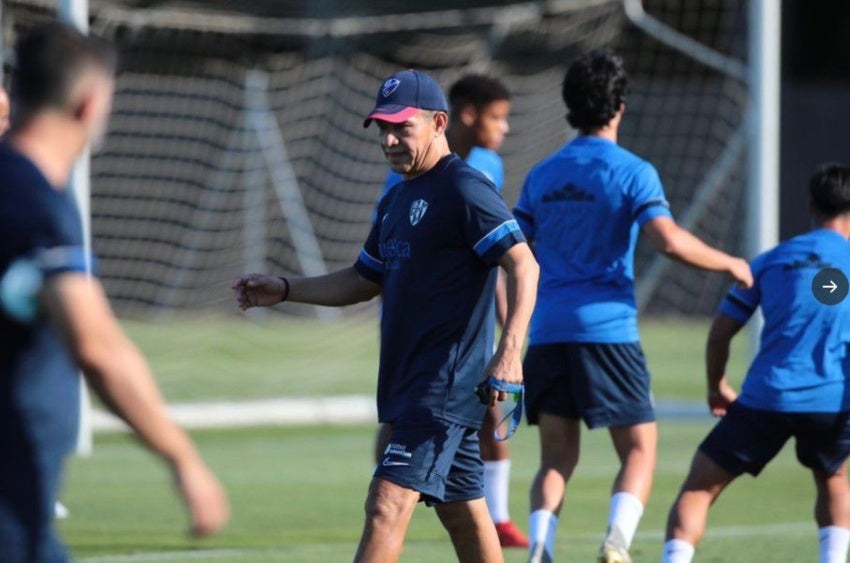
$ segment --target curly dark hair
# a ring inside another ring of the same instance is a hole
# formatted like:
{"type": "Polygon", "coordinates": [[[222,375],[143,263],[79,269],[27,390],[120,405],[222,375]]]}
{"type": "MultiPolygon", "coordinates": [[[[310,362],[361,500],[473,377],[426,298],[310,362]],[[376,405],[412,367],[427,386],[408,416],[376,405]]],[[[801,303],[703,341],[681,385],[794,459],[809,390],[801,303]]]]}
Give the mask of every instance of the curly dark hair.
{"type": "Polygon", "coordinates": [[[625,100],[629,89],[629,81],[621,58],[609,51],[594,51],[581,57],[568,68],[562,85],[562,96],[568,110],[567,120],[571,126],[584,133],[592,132],[606,125],[614,116],[625,100]]]}
{"type": "Polygon", "coordinates": [[[844,165],[835,163],[828,163],[819,167],[810,180],[809,185],[810,201],[815,211],[827,219],[833,218],[843,213],[850,212],[850,168],[844,165]]]}

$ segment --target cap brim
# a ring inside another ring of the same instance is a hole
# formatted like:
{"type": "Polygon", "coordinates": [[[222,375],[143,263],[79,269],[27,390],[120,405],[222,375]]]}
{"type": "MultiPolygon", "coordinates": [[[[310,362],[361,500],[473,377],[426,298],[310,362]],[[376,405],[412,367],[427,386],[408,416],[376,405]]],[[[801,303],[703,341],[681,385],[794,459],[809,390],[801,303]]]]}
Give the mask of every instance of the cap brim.
{"type": "Polygon", "coordinates": [[[393,123],[401,123],[407,120],[418,112],[420,108],[400,105],[388,105],[384,106],[376,106],[363,122],[363,127],[368,127],[373,120],[377,119],[393,123]]]}

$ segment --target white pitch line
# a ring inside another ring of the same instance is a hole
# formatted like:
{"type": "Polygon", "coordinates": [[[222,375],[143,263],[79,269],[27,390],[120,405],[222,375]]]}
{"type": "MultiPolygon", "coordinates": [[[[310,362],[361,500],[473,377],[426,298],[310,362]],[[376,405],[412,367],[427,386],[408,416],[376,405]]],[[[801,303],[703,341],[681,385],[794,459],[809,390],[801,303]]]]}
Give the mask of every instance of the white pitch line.
{"type": "MultiPolygon", "coordinates": [[[[248,548],[220,548],[216,549],[150,552],[134,554],[97,556],[77,559],[78,563],[140,563],[152,561],[199,560],[236,556],[270,554],[316,547],[326,547],[339,544],[305,544],[284,546],[248,548]]],[[[705,535],[708,540],[723,538],[739,538],[763,536],[774,536],[780,534],[816,534],[816,525],[812,522],[787,522],[781,523],[740,526],[709,527],[705,535]]],[[[568,541],[599,541],[602,534],[584,534],[572,535],[565,533],[563,537],[568,541]]],[[[662,540],[664,536],[663,530],[653,530],[638,533],[638,540],[662,540]]],[[[415,540],[407,543],[430,543],[422,540],[415,540]]],[[[352,550],[355,542],[351,542],[352,550]]]]}
{"type": "MultiPolygon", "coordinates": [[[[374,397],[365,395],[266,399],[243,401],[226,401],[202,403],[177,403],[168,405],[169,412],[174,420],[182,426],[192,429],[215,428],[231,428],[251,426],[286,426],[316,424],[331,424],[340,425],[377,422],[377,411],[374,397]]],[[[702,402],[676,401],[659,401],[654,407],[659,418],[709,419],[708,409],[702,402]]],[[[92,409],[91,422],[94,431],[127,431],[127,426],[115,416],[100,409],[92,409]]]]}

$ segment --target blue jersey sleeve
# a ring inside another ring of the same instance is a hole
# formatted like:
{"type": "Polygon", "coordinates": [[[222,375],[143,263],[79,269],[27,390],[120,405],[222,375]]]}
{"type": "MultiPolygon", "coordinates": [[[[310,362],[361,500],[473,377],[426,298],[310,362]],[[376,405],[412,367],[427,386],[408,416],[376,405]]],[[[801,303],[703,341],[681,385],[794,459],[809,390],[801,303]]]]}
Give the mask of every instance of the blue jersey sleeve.
{"type": "Polygon", "coordinates": [[[64,192],[62,198],[49,208],[50,225],[42,228],[37,254],[37,262],[42,274],[46,277],[68,272],[86,273],[88,265],[95,272],[95,260],[92,254],[86,252],[84,245],[81,220],[72,196],[69,192],[64,192]]]}
{"type": "Polygon", "coordinates": [[[744,325],[755,312],[761,302],[760,279],[764,261],[764,254],[751,261],[751,267],[754,279],[754,285],[749,289],[744,289],[736,285],[732,287],[720,305],[719,310],[723,313],[744,325]]]}
{"type": "Polygon", "coordinates": [[[501,193],[504,182],[504,166],[501,157],[494,151],[481,147],[473,147],[470,152],[466,160],[467,164],[479,171],[493,183],[499,193],[501,193]]]}
{"type": "Polygon", "coordinates": [[[58,274],[70,272],[86,273],[88,263],[93,273],[96,268],[95,260],[93,256],[88,256],[82,246],[55,246],[43,250],[39,253],[38,262],[39,267],[45,277],[50,277],[58,274]]]}
{"type": "Polygon", "coordinates": [[[495,265],[504,253],[514,245],[525,241],[522,231],[501,197],[492,187],[479,180],[471,180],[461,185],[460,192],[464,200],[465,210],[465,235],[467,242],[482,261],[490,265],[495,265]]]}
{"type": "Polygon", "coordinates": [[[523,233],[528,240],[533,241],[535,237],[535,227],[533,207],[530,191],[531,174],[526,179],[513,213],[523,233]]]}
{"type": "Polygon", "coordinates": [[[642,161],[634,175],[632,189],[632,218],[641,226],[648,221],[657,217],[672,217],[659,175],[656,169],[649,162],[642,161]]]}

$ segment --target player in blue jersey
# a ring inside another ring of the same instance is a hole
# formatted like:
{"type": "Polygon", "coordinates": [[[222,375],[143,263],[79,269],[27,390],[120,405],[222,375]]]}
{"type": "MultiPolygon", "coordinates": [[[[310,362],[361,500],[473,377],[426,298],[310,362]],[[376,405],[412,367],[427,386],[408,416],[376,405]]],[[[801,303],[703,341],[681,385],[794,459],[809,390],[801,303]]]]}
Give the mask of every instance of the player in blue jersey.
{"type": "Polygon", "coordinates": [[[607,535],[600,550],[600,562],[629,561],[628,551],[650,491],[656,454],[657,429],[649,385],[649,376],[639,341],[634,290],[633,257],[638,234],[642,229],[656,249],[672,258],[703,269],[726,272],[738,281],[750,286],[752,276],[746,262],[709,247],[673,221],[656,168],[617,144],[617,131],[624,113],[628,80],[619,57],[604,51],[581,56],[566,72],[562,93],[568,112],[567,120],[580,134],[529,172],[514,212],[541,266],[538,302],[531,323],[529,346],[524,362],[527,386],[526,403],[529,423],[539,425],[541,464],[531,488],[530,540],[532,561],[551,561],[555,533],[567,483],[578,461],[581,419],[591,428],[607,427],[622,467],[613,483],[607,535]]]}
{"type": "MultiPolygon", "coordinates": [[[[504,181],[504,169],[501,157],[497,154],[509,129],[510,93],[501,81],[484,75],[470,74],[462,77],[450,87],[448,96],[449,108],[449,124],[446,135],[450,148],[471,166],[486,176],[501,194],[504,181]]],[[[497,441],[493,435],[499,423],[501,409],[492,406],[487,412],[479,434],[481,452],[485,470],[484,489],[488,509],[493,519],[502,547],[528,548],[528,540],[510,518],[508,506],[510,470],[509,448],[506,441],[497,441]]],[[[387,423],[380,428],[376,441],[375,454],[376,461],[380,462],[389,440],[391,428],[387,423]]],[[[496,308],[500,325],[504,322],[505,289],[502,275],[497,279],[496,308]]],[[[403,181],[402,175],[390,169],[381,196],[381,200],[391,188],[403,181]]]]}
{"type": "MultiPolygon", "coordinates": [[[[289,279],[259,274],[246,275],[232,284],[240,307],[269,306],[286,300],[339,307],[382,295],[381,350],[377,396],[379,421],[393,425],[390,443],[373,476],[366,502],[366,522],[355,560],[360,562],[395,561],[399,558],[409,521],[416,503],[422,499],[433,506],[451,537],[459,561],[503,561],[498,538],[483,497],[483,469],[477,435],[486,407],[476,398],[475,387],[483,380],[518,382],[522,380],[520,355],[525,331],[533,308],[538,267],[516,223],[492,183],[449,150],[445,134],[448,123],[448,106],[440,87],[430,76],[407,69],[387,79],[378,91],[376,106],[363,124],[377,122],[381,147],[392,168],[405,179],[380,202],[376,221],[354,266],[325,276],[289,279]],[[497,264],[506,271],[508,305],[504,331],[494,354],[490,347],[493,336],[492,309],[497,264]]],[[[491,404],[505,395],[494,389],[490,392],[491,404]]]]}
{"type": "Polygon", "coordinates": [[[833,305],[821,304],[813,293],[815,276],[826,267],[836,269],[850,276],[850,167],[834,164],[822,166],[809,182],[810,211],[815,229],[789,240],[752,260],[755,284],[750,290],[732,289],[721,306],[709,333],[706,356],[708,404],[713,415],[723,417],[700,445],[678,497],[669,513],[663,561],[671,563],[689,563],[704,531],[709,508],[731,482],[744,472],[757,476],[791,437],[795,438],[797,460],[812,471],[817,492],[814,513],[819,532],[821,563],[846,563],[850,538],[850,487],[847,480],[846,461],[850,451],[850,298],[833,305]],[[738,396],[726,381],[726,368],[731,341],[760,306],[764,317],[759,350],[747,373],[738,396]]]}
{"type": "Polygon", "coordinates": [[[100,284],[86,273],[81,223],[71,194],[64,190],[76,159],[88,142],[97,142],[105,128],[113,87],[114,52],[109,46],[61,24],[49,24],[32,29],[18,44],[13,78],[15,109],[11,131],[0,145],[0,393],[0,561],[7,563],[53,563],[67,561],[67,553],[52,531],[53,511],[64,459],[74,446],[79,415],[79,367],[106,403],[135,430],[143,441],[169,463],[191,515],[193,532],[207,535],[221,528],[227,519],[227,503],[221,486],[203,462],[186,434],[170,421],[152,377],[140,352],[129,342],[113,316],[100,284]]]}

